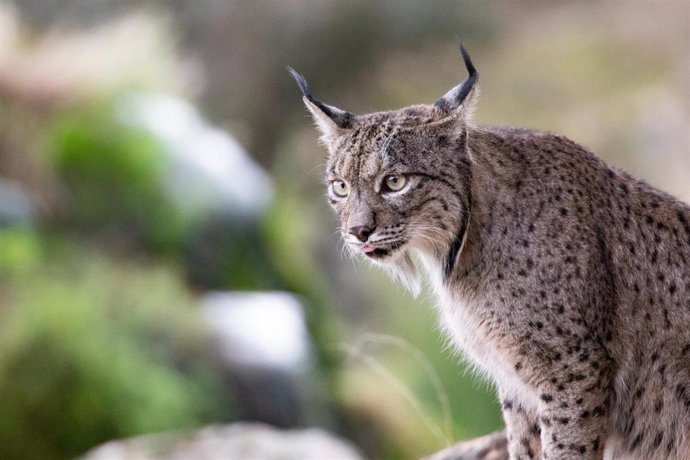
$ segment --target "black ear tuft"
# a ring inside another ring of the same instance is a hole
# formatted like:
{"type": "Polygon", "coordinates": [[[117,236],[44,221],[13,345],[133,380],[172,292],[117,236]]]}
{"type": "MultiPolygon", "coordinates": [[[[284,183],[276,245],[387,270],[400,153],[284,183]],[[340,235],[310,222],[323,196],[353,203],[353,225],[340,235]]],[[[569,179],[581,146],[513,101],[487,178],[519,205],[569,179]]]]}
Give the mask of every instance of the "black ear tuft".
{"type": "Polygon", "coordinates": [[[292,68],[288,66],[287,69],[290,73],[297,84],[304,97],[334,123],[341,128],[350,128],[355,118],[355,115],[351,113],[323,103],[315,99],[312,95],[306,79],[292,68]]]}
{"type": "Polygon", "coordinates": [[[478,73],[471,60],[470,56],[463,43],[460,43],[459,45],[462,57],[469,75],[468,80],[472,80],[474,85],[478,77],[478,73]]]}
{"type": "Polygon", "coordinates": [[[435,103],[435,106],[445,112],[450,112],[460,107],[471,91],[478,80],[478,73],[471,60],[469,54],[462,43],[459,44],[460,50],[465,65],[469,75],[465,81],[451,90],[435,103]]]}
{"type": "Polygon", "coordinates": [[[292,68],[288,66],[287,69],[290,73],[298,86],[304,97],[306,97],[311,100],[312,99],[311,92],[308,84],[305,78],[300,74],[292,68]]]}

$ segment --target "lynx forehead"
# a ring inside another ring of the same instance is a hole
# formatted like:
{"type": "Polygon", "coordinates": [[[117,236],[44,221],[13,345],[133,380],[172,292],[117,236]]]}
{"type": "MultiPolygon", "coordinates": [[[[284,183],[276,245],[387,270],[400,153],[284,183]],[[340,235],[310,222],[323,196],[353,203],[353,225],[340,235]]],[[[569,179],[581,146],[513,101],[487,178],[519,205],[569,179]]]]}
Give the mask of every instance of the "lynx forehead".
{"type": "Polygon", "coordinates": [[[359,116],[315,100],[304,78],[291,69],[328,150],[326,181],[329,202],[340,219],[343,238],[354,254],[379,264],[414,292],[419,289],[418,264],[427,272],[437,298],[442,325],[453,342],[476,367],[495,383],[502,403],[511,458],[581,458],[690,459],[690,206],[608,165],[586,149],[561,136],[521,129],[474,126],[471,117],[478,75],[464,47],[460,47],[469,77],[431,105],[417,105],[394,111],[359,116]]]}

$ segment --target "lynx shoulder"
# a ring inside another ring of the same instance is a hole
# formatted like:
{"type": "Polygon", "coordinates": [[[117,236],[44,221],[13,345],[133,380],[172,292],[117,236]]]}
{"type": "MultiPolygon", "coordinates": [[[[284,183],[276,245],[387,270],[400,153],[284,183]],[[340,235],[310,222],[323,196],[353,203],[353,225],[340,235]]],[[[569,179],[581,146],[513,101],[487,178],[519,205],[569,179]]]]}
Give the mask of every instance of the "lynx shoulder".
{"type": "Polygon", "coordinates": [[[326,174],[329,202],[340,219],[343,238],[352,252],[381,266],[415,293],[419,288],[419,269],[427,271],[437,298],[443,328],[470,361],[496,385],[503,408],[511,458],[592,459],[607,457],[646,459],[690,459],[690,213],[688,205],[612,167],[581,146],[559,135],[525,130],[476,126],[471,119],[478,75],[465,49],[460,49],[470,76],[432,105],[416,105],[395,111],[356,115],[315,100],[301,75],[293,73],[328,151],[326,174]]]}

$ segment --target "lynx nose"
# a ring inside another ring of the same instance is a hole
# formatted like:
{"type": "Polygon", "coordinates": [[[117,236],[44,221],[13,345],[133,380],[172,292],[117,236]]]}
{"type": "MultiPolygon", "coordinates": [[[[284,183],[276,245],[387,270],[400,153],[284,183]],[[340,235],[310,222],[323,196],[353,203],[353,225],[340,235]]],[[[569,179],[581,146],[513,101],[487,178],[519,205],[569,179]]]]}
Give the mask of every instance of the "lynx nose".
{"type": "Polygon", "coordinates": [[[361,225],[363,226],[358,226],[350,227],[348,231],[351,234],[357,237],[360,241],[365,242],[372,233],[374,229],[365,225],[361,225]]]}

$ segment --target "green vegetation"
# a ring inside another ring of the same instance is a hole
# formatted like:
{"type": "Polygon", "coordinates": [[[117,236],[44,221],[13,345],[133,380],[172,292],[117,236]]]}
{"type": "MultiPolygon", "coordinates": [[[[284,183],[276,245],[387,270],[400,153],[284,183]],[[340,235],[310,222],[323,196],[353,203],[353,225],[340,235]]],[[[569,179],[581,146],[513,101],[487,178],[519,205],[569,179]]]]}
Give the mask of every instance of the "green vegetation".
{"type": "MultiPolygon", "coordinates": [[[[0,458],[49,459],[75,455],[105,440],[149,432],[190,427],[230,418],[233,406],[222,390],[219,376],[208,356],[207,337],[194,308],[196,303],[181,282],[177,271],[163,265],[137,262],[109,257],[71,241],[39,241],[43,255],[31,264],[12,271],[0,284],[0,297],[4,300],[0,330],[0,458]]],[[[12,251],[18,253],[24,244],[20,242],[12,251]]]]}
{"type": "Polygon", "coordinates": [[[162,191],[163,175],[167,166],[162,147],[157,139],[143,128],[126,124],[117,118],[113,107],[106,102],[92,107],[63,113],[56,117],[53,126],[48,129],[45,142],[50,152],[57,172],[70,190],[68,225],[86,232],[118,234],[131,242],[142,243],[159,251],[176,252],[189,236],[191,218],[182,214],[162,191]]]}

